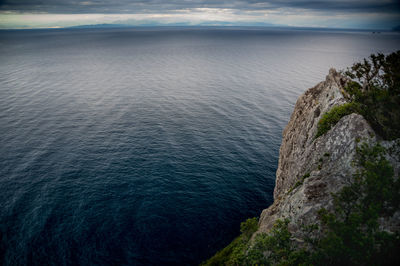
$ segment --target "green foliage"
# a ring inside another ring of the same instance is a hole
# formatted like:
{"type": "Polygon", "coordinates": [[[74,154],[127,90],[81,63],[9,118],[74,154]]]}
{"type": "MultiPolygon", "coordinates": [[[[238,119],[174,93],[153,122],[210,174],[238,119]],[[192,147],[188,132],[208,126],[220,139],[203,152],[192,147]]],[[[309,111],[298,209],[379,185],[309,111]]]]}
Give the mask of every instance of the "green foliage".
{"type": "Polygon", "coordinates": [[[372,54],[368,59],[364,59],[363,62],[359,62],[354,64],[345,73],[348,77],[354,80],[361,84],[359,88],[363,91],[367,91],[374,90],[378,88],[382,90],[386,90],[392,95],[397,95],[400,93],[399,88],[400,90],[400,50],[386,56],[381,53],[375,54],[377,55],[372,54]]]}
{"type": "Polygon", "coordinates": [[[255,217],[247,219],[244,223],[243,221],[240,226],[240,231],[245,238],[250,238],[253,233],[258,229],[258,219],[255,217]]]}
{"type": "Polygon", "coordinates": [[[324,114],[318,123],[316,138],[324,134],[328,131],[343,117],[352,113],[360,111],[359,110],[359,105],[356,103],[351,102],[353,103],[348,103],[338,106],[333,107],[330,111],[324,114]]]}
{"type": "Polygon", "coordinates": [[[382,54],[372,55],[368,59],[364,59],[363,62],[356,63],[343,73],[352,80],[345,87],[350,103],[340,106],[332,108],[329,112],[325,113],[319,122],[316,138],[324,134],[332,128],[342,117],[354,112],[362,115],[379,135],[387,140],[392,140],[400,137],[400,50],[386,56],[382,54]]]}
{"type": "Polygon", "coordinates": [[[249,241],[254,232],[258,229],[258,222],[257,218],[250,218],[241,223],[240,227],[241,235],[233,240],[229,245],[217,253],[211,258],[202,264],[203,265],[241,265],[245,262],[246,252],[249,246],[249,241]]]}
{"type": "Polygon", "coordinates": [[[319,216],[325,232],[324,236],[317,241],[312,257],[314,262],[318,264],[341,265],[391,264],[395,261],[400,262],[398,252],[394,252],[400,247],[399,233],[393,234],[379,230],[378,218],[390,216],[399,208],[400,198],[400,181],[394,178],[393,168],[384,156],[385,150],[382,146],[378,145],[371,147],[364,143],[358,150],[359,163],[362,168],[354,177],[354,182],[344,188],[338,193],[333,195],[334,203],[334,211],[320,210],[319,216]]]}
{"type": "Polygon", "coordinates": [[[277,220],[274,226],[268,234],[264,233],[258,234],[255,238],[254,243],[248,251],[245,261],[245,265],[297,265],[306,261],[307,261],[308,253],[304,250],[299,250],[293,243],[291,239],[292,235],[288,229],[289,220],[277,220]]]}
{"type": "Polygon", "coordinates": [[[359,107],[358,113],[364,116],[377,133],[385,139],[392,140],[400,137],[400,50],[387,56],[380,54],[370,56],[369,60],[365,59],[361,62],[355,64],[344,73],[353,80],[347,85],[345,89],[349,95],[352,102],[358,103],[359,107]]]}
{"type": "Polygon", "coordinates": [[[214,266],[223,265],[228,265],[228,261],[229,261],[234,249],[236,249],[243,246],[243,244],[240,237],[236,237],[228,246],[219,251],[212,257],[205,262],[202,263],[202,265],[210,265],[214,266]]]}
{"type": "MultiPolygon", "coordinates": [[[[268,234],[262,233],[255,236],[254,241],[250,242],[251,235],[257,230],[257,221],[254,217],[241,224],[242,234],[227,247],[218,253],[208,261],[206,265],[400,265],[400,232],[392,233],[381,230],[379,226],[379,219],[383,217],[391,217],[400,207],[400,178],[395,178],[393,168],[384,156],[386,151],[381,145],[370,146],[366,144],[362,144],[357,148],[358,162],[360,169],[354,176],[354,181],[348,186],[343,187],[341,191],[333,195],[333,210],[320,209],[319,213],[320,225],[313,224],[302,227],[305,237],[304,242],[309,249],[300,248],[293,242],[292,235],[288,228],[289,220],[278,220],[268,234]],[[317,237],[309,237],[317,230],[317,237]]],[[[310,174],[305,174],[301,180],[307,178],[310,174]]]]}

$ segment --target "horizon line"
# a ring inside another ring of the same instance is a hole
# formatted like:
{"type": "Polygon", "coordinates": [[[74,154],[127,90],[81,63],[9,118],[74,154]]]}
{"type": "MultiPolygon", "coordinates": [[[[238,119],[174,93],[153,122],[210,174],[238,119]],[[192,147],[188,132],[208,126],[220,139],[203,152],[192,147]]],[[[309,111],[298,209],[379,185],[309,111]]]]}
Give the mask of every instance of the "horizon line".
{"type": "Polygon", "coordinates": [[[267,28],[305,30],[315,30],[338,31],[342,31],[379,32],[400,32],[394,28],[393,29],[363,28],[357,28],[323,27],[301,26],[275,25],[187,25],[171,24],[149,25],[136,25],[124,24],[102,23],[98,24],[88,24],[72,26],[64,26],[42,27],[20,27],[0,28],[0,31],[9,30],[52,30],[75,29],[85,29],[94,28],[98,29],[117,28],[166,28],[170,27],[177,28],[267,28]]]}

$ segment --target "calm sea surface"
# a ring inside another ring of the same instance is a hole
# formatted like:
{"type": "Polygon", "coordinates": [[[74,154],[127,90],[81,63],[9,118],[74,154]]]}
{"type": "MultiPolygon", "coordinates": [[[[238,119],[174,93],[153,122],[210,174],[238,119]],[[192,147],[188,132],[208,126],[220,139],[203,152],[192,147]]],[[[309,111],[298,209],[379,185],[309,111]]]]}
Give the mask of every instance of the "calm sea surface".
{"type": "Polygon", "coordinates": [[[0,31],[0,259],[7,265],[29,264],[34,265],[134,265],[197,264],[231,241],[239,232],[240,221],[256,216],[271,203],[282,131],[290,116],[297,98],[304,90],[323,80],[331,66],[341,69],[374,52],[388,53],[400,48],[400,35],[345,32],[296,31],[249,29],[151,29],[143,29],[0,31]]]}

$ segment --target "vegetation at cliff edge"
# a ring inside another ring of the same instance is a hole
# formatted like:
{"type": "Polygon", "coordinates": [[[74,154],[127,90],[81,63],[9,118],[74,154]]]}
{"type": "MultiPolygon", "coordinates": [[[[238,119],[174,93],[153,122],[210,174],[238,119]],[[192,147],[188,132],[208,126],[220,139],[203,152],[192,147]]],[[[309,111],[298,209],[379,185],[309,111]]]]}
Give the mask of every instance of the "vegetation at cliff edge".
{"type": "Polygon", "coordinates": [[[332,108],[329,112],[325,113],[319,122],[316,138],[323,135],[335,125],[342,117],[351,113],[359,113],[366,119],[377,134],[386,140],[391,140],[400,138],[400,51],[387,55],[379,54],[370,56],[369,59],[365,59],[361,62],[355,64],[342,73],[350,79],[345,87],[347,99],[349,103],[332,108]]]}

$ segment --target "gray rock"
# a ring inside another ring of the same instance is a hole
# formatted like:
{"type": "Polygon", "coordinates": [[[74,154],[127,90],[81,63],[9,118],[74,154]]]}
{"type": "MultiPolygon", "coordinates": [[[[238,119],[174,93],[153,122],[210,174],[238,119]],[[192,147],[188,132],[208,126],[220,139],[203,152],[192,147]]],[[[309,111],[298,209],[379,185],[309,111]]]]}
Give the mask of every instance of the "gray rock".
{"type": "MultiPolygon", "coordinates": [[[[317,212],[323,207],[329,209],[332,205],[332,193],[336,193],[344,186],[349,184],[357,168],[355,163],[357,143],[361,140],[374,145],[378,140],[375,133],[368,123],[361,115],[353,114],[343,117],[330,131],[316,139],[317,124],[324,113],[330,110],[333,106],[340,105],[346,102],[345,93],[343,87],[348,81],[333,69],[331,69],[325,81],[306,91],[298,100],[290,120],[283,132],[283,138],[280,150],[279,163],[276,175],[276,184],[274,192],[274,203],[262,212],[259,221],[259,229],[257,233],[269,231],[277,219],[290,218],[289,229],[297,240],[301,242],[303,230],[299,230],[302,225],[308,225],[318,223],[317,212]]],[[[400,168],[399,151],[399,141],[383,141],[382,145],[392,150],[388,158],[398,174],[400,168]]],[[[400,211],[389,220],[381,221],[381,226],[388,230],[397,230],[400,226],[400,211]]]]}

